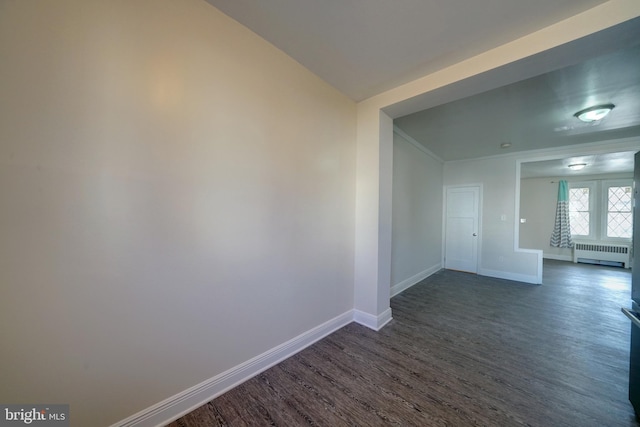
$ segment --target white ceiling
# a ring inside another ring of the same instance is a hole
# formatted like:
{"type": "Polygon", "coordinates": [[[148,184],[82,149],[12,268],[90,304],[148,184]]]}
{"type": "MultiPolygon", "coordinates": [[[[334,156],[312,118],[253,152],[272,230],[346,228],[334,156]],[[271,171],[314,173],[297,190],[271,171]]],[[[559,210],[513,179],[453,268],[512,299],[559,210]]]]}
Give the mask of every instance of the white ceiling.
{"type": "Polygon", "coordinates": [[[205,0],[270,42],[355,101],[359,101],[523,36],[601,4],[603,0],[398,0],[205,0]]]}
{"type": "MultiPolygon", "coordinates": [[[[478,89],[477,81],[465,81],[385,109],[400,129],[445,161],[496,155],[511,152],[571,145],[627,137],[640,136],[640,17],[628,22],[532,57],[491,72],[507,86],[478,89]],[[592,104],[609,102],[617,105],[609,117],[594,125],[584,124],[572,116],[575,112],[592,104]],[[502,142],[512,143],[509,149],[499,149],[502,142]]],[[[364,99],[485,51],[601,4],[605,0],[446,0],[205,0],[276,46],[323,79],[356,101],[364,99]]],[[[529,176],[560,176],[566,168],[565,160],[536,163],[540,170],[522,169],[529,176]]],[[[628,160],[605,156],[596,159],[599,164],[582,173],[619,171],[630,166],[628,160]]]]}
{"type": "Polygon", "coordinates": [[[632,46],[567,67],[505,86],[395,119],[394,124],[445,161],[474,158],[503,154],[507,152],[552,148],[640,135],[640,44],[632,46]],[[583,108],[602,103],[612,103],[616,106],[611,113],[599,122],[583,123],[573,115],[583,108]],[[502,143],[512,144],[508,149],[500,149],[502,143]]]}
{"type": "Polygon", "coordinates": [[[560,159],[522,163],[521,170],[521,178],[562,177],[569,177],[606,174],[608,175],[626,173],[624,174],[632,173],[634,169],[634,151],[629,152],[609,153],[594,155],[576,156],[560,159]],[[583,170],[577,171],[572,170],[567,166],[578,163],[584,163],[587,165],[583,170]]]}

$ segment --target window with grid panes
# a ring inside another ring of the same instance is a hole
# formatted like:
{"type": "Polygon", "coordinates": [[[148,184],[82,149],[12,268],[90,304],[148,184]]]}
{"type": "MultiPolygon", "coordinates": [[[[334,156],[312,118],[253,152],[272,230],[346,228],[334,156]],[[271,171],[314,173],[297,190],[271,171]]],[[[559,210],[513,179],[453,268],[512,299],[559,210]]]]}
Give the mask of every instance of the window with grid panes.
{"type": "Polygon", "coordinates": [[[569,208],[570,218],[571,234],[574,236],[590,236],[590,222],[591,218],[590,205],[590,188],[588,187],[569,188],[569,208]]]}
{"type": "Polygon", "coordinates": [[[609,186],[607,193],[607,204],[606,233],[607,237],[614,238],[632,238],[632,190],[631,186],[609,186]]]}

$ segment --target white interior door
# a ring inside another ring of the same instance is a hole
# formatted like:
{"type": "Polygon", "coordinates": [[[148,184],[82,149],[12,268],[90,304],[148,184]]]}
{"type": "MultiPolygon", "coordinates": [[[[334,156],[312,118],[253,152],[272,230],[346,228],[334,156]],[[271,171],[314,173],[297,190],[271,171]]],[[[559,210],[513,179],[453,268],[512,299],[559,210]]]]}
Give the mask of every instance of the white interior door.
{"type": "Polygon", "coordinates": [[[445,268],[469,272],[477,273],[478,255],[480,192],[480,186],[471,186],[467,187],[455,187],[446,189],[445,240],[445,268]]]}

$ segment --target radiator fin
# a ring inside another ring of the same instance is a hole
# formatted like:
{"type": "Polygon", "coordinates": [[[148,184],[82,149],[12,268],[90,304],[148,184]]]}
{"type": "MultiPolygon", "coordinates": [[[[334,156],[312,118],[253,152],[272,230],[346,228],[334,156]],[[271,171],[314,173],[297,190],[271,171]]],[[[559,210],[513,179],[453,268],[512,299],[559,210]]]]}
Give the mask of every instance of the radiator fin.
{"type": "Polygon", "coordinates": [[[598,252],[617,253],[627,254],[629,252],[629,248],[627,246],[623,246],[603,245],[595,244],[575,243],[575,249],[577,250],[598,252]]]}
{"type": "Polygon", "coordinates": [[[623,264],[625,268],[630,268],[630,249],[629,245],[610,244],[600,243],[596,243],[574,242],[573,259],[574,263],[580,260],[593,260],[600,261],[615,262],[623,264]]]}

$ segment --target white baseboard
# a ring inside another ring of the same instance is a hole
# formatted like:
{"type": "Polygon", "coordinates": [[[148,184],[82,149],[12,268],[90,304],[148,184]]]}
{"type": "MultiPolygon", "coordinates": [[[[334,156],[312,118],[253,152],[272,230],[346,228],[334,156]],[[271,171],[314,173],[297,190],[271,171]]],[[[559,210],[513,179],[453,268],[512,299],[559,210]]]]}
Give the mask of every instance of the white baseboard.
{"type": "Polygon", "coordinates": [[[358,310],[354,310],[353,320],[358,323],[371,329],[378,331],[383,327],[390,321],[392,320],[392,313],[391,308],[389,308],[379,315],[374,315],[358,310]]]}
{"type": "Polygon", "coordinates": [[[478,272],[479,275],[521,282],[533,284],[539,284],[541,283],[536,275],[527,275],[516,273],[502,271],[496,270],[483,269],[479,269],[478,272]]]}
{"type": "MultiPolygon", "coordinates": [[[[355,320],[354,309],[349,311],[330,320],[252,359],[169,398],[111,426],[112,427],[149,427],[164,426],[211,400],[280,362],[355,320]]],[[[391,309],[387,309],[389,318],[385,323],[391,319],[391,309]]],[[[382,316],[374,317],[380,322],[385,310],[382,316]]],[[[385,324],[381,324],[378,328],[371,328],[377,330],[385,324]]]]}
{"type": "Polygon", "coordinates": [[[404,280],[397,284],[391,287],[391,298],[411,287],[425,279],[435,273],[442,269],[442,263],[437,263],[437,264],[409,278],[404,280]]]}
{"type": "Polygon", "coordinates": [[[556,260],[563,261],[567,261],[572,262],[574,258],[570,255],[563,255],[547,254],[543,254],[543,258],[546,259],[556,260]]]}

